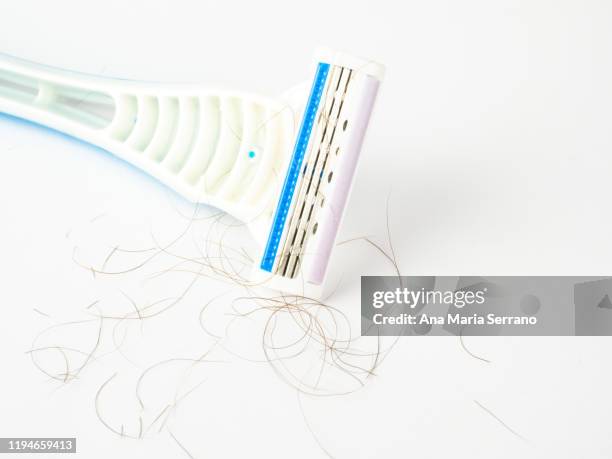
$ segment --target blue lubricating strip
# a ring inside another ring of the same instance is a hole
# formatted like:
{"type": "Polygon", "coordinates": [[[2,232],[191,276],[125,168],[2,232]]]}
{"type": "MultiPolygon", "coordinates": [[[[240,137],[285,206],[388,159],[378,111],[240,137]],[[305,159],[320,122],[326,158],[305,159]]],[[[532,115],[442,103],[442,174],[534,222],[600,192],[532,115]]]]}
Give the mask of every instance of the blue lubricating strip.
{"type": "Polygon", "coordinates": [[[268,272],[272,271],[285,224],[300,173],[303,161],[309,142],[313,127],[329,72],[330,64],[326,63],[319,63],[297,139],[288,172],[284,182],[279,201],[274,217],[272,227],[261,263],[261,269],[268,272]]]}

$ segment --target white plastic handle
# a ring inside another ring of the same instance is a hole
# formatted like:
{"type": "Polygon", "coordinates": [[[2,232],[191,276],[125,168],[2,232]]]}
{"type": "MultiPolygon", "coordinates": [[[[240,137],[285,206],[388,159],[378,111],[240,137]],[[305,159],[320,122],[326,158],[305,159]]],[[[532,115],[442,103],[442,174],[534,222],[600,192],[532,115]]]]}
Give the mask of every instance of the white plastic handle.
{"type": "Polygon", "coordinates": [[[94,144],[141,168],[193,202],[202,202],[221,209],[243,221],[250,221],[268,210],[273,191],[283,177],[283,168],[293,140],[295,126],[292,112],[282,101],[250,94],[219,90],[207,90],[197,86],[175,86],[100,78],[39,65],[0,54],[0,111],[41,124],[94,144]]]}

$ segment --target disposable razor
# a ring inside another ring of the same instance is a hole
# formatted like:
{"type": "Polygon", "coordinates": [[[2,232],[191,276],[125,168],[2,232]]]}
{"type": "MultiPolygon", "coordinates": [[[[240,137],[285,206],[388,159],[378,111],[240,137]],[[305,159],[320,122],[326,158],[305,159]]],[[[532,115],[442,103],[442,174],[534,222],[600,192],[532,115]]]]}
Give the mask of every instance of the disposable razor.
{"type": "Polygon", "coordinates": [[[270,97],[190,85],[168,85],[98,77],[66,71],[0,55],[0,111],[62,132],[100,147],[145,171],[190,201],[213,206],[246,223],[261,249],[256,264],[254,277],[280,290],[295,291],[306,285],[322,285],[351,188],[363,140],[384,70],[381,65],[343,53],[322,50],[316,55],[313,81],[277,97],[270,97]]]}

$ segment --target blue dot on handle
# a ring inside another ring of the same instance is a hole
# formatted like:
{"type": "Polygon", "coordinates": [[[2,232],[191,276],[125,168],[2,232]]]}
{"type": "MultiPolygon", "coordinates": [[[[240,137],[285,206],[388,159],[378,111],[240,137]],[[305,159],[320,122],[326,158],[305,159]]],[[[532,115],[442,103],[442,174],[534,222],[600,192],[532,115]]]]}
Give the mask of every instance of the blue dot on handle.
{"type": "Polygon", "coordinates": [[[248,156],[250,159],[254,159],[256,155],[255,151],[252,150],[248,152],[248,156]]]}

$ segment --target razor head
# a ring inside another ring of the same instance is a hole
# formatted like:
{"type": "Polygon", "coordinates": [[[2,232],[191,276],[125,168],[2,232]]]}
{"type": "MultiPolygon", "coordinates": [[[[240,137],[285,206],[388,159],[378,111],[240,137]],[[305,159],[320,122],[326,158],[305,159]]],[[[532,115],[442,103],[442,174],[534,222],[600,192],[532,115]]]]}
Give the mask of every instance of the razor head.
{"type": "Polygon", "coordinates": [[[288,164],[284,181],[278,195],[268,238],[261,258],[260,269],[277,277],[288,279],[299,279],[315,285],[322,284],[351,187],[361,147],[383,71],[380,65],[344,54],[323,51],[319,55],[316,72],[306,104],[301,124],[296,137],[293,151],[288,164]]]}

